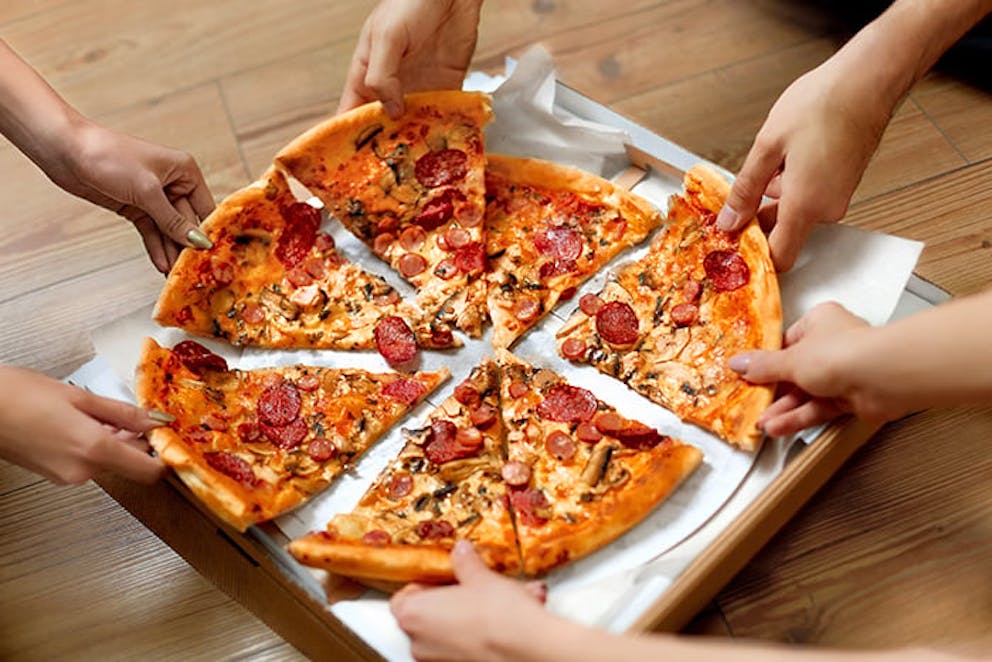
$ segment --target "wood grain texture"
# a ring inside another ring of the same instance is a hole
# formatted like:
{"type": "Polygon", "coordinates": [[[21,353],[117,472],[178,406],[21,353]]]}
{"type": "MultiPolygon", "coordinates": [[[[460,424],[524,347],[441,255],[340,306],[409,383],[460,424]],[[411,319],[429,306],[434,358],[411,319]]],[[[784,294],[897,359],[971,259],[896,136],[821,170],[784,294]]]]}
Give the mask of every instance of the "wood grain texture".
{"type": "Polygon", "coordinates": [[[924,78],[913,90],[910,97],[929,117],[968,161],[974,163],[992,157],[992,131],[988,130],[992,123],[992,92],[978,88],[968,83],[953,79],[944,74],[932,73],[924,78]]]}

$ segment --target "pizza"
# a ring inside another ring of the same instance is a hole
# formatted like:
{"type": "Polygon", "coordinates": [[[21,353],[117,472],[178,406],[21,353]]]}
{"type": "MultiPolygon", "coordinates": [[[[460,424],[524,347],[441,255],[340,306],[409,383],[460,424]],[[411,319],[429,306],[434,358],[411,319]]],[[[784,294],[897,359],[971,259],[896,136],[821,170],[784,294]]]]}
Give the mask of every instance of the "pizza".
{"type": "Polygon", "coordinates": [[[599,177],[571,168],[544,161],[489,154],[486,172],[486,207],[487,251],[492,263],[486,294],[488,311],[494,325],[493,346],[503,349],[536,323],[561,300],[571,298],[579,286],[621,251],[642,241],[663,222],[661,214],[645,200],[599,177]]]}
{"type": "Polygon", "coordinates": [[[592,364],[604,373],[623,381],[631,388],[672,411],[682,419],[701,426],[745,450],[756,450],[762,438],[755,421],[773,400],[774,385],[752,385],[726,366],[730,357],[743,351],[781,348],[782,318],[778,285],[765,237],[755,219],[740,232],[725,233],[714,225],[730,186],[721,176],[704,166],[696,166],[686,174],[683,193],[672,198],[665,232],[655,239],[644,258],[619,270],[600,293],[582,295],[578,308],[557,334],[558,352],[570,361],[592,364]]]}
{"type": "Polygon", "coordinates": [[[275,348],[378,349],[391,363],[402,364],[412,358],[418,346],[437,348],[458,345],[449,327],[438,324],[417,307],[402,301],[398,292],[381,277],[368,272],[343,257],[336,249],[333,237],[320,231],[321,215],[317,208],[296,200],[282,174],[271,168],[259,181],[225,198],[201,227],[214,244],[210,250],[183,251],[167,279],[154,313],[154,319],[165,326],[175,326],[197,335],[223,339],[233,344],[275,348]]]}
{"type": "Polygon", "coordinates": [[[351,513],[336,515],[324,531],[315,532],[292,542],[288,551],[302,563],[356,578],[395,582],[423,581],[444,582],[453,579],[449,553],[457,538],[469,539],[489,566],[510,575],[520,571],[520,560],[507,500],[508,488],[500,474],[505,462],[501,416],[499,412],[499,368],[490,360],[475,368],[470,375],[419,429],[407,431],[407,443],[396,458],[382,471],[351,513]]]}
{"type": "Polygon", "coordinates": [[[335,516],[324,531],[313,532],[290,543],[289,552],[301,563],[364,580],[443,583],[454,579],[448,555],[457,539],[471,540],[489,567],[507,574],[539,575],[594,551],[621,535],[663,501],[701,463],[701,452],[640,423],[626,419],[587,390],[570,385],[552,371],[528,365],[504,350],[496,360],[481,364],[429,418],[423,427],[407,432],[407,445],[376,479],[352,512],[335,516]]]}
{"type": "Polygon", "coordinates": [[[276,517],[318,493],[355,462],[383,434],[448,377],[448,371],[380,374],[358,369],[332,369],[298,365],[246,371],[228,369],[226,361],[193,340],[182,341],[170,350],[146,338],[135,377],[138,405],[172,414],[176,421],[146,433],[153,448],[204,505],[225,522],[241,531],[253,524],[276,517]]]}
{"type": "Polygon", "coordinates": [[[480,336],[485,313],[459,295],[469,282],[480,277],[486,267],[484,225],[484,177],[483,128],[492,116],[489,97],[481,93],[454,91],[413,93],[405,96],[405,114],[398,120],[390,119],[379,102],[368,104],[332,118],[301,135],[277,154],[276,162],[319,197],[340,222],[417,288],[418,304],[431,315],[447,308],[447,317],[472,337],[480,336]]]}

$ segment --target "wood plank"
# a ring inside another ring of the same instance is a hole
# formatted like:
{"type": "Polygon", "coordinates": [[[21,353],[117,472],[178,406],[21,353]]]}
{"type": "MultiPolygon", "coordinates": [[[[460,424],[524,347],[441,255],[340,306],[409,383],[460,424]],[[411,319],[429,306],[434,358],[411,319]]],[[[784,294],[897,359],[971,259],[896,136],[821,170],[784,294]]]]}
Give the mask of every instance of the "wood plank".
{"type": "MultiPolygon", "coordinates": [[[[106,264],[146,254],[140,237],[131,224],[112,213],[66,193],[54,186],[37,167],[14,149],[0,150],[0,168],[5,174],[5,185],[0,188],[0,207],[15,211],[0,217],[0,301],[65,280],[76,274],[92,272],[106,264]]],[[[219,198],[244,185],[248,179],[217,85],[210,83],[149,102],[143,102],[99,118],[101,123],[118,130],[190,152],[197,160],[214,195],[219,198]]]]}
{"type": "Polygon", "coordinates": [[[42,13],[72,0],[5,0],[0,7],[0,30],[8,29],[13,22],[24,19],[31,16],[42,13]]]}
{"type": "Polygon", "coordinates": [[[920,275],[939,284],[957,296],[984,291],[992,280],[992,260],[987,259],[992,245],[992,227],[988,211],[992,208],[992,162],[987,161],[936,177],[917,186],[897,191],[853,206],[844,222],[860,227],[925,241],[926,245],[917,270],[920,275]]]}
{"type": "Polygon", "coordinates": [[[36,475],[18,466],[0,459],[0,499],[15,491],[40,483],[44,480],[36,475]]]}
{"type": "Polygon", "coordinates": [[[197,86],[218,77],[272,61],[273,57],[310,51],[332,41],[354,37],[371,4],[364,2],[327,2],[323,0],[302,0],[289,5],[283,0],[254,0],[249,10],[238,0],[217,0],[207,3],[196,0],[175,0],[166,6],[150,0],[90,0],[86,2],[69,2],[11,25],[3,37],[43,74],[67,99],[86,114],[98,115],[141,101],[197,86]]]}
{"type": "Polygon", "coordinates": [[[992,414],[988,410],[925,412],[888,426],[853,459],[717,598],[735,636],[869,648],[915,645],[960,647],[976,652],[992,647],[991,610],[986,595],[988,559],[992,557],[992,535],[987,514],[992,506],[992,464],[985,443],[992,431],[992,414]]]}
{"type": "Polygon", "coordinates": [[[915,86],[910,96],[945,134],[970,163],[992,158],[992,131],[977,128],[992,126],[992,92],[939,73],[931,73],[915,86]]]}
{"type": "Polygon", "coordinates": [[[203,657],[217,658],[265,652],[277,659],[303,659],[234,601],[224,596],[92,483],[72,488],[57,488],[45,482],[0,499],[0,553],[5,616],[0,631],[0,657],[7,659],[58,659],[79,656],[81,651],[93,659],[125,658],[187,658],[192,642],[203,657]]]}

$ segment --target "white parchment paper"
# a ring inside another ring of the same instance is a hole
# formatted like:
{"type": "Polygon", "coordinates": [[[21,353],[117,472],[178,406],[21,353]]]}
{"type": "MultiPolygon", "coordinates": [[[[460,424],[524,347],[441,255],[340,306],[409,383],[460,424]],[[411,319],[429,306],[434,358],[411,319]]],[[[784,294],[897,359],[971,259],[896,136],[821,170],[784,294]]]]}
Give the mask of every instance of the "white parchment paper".
{"type": "MultiPolygon", "coordinates": [[[[774,440],[770,467],[752,468],[756,457],[737,451],[702,430],[681,423],[670,413],[589,366],[576,366],[557,357],[552,337],[585,291],[598,291],[606,277],[606,271],[587,282],[572,301],[562,304],[513,348],[520,358],[551,368],[632,417],[697,446],[704,452],[704,464],[672,497],[635,528],[604,549],[549,575],[549,608],[576,620],[619,628],[669,584],[698,550],[692,546],[693,534],[717,515],[727,522],[750,501],[734,495],[750,475],[779,471],[791,440],[774,440]],[[734,509],[724,508],[733,495],[734,509]]],[[[487,131],[487,150],[566,163],[606,176],[614,175],[626,161],[623,142],[629,142],[683,168],[700,159],[556,83],[550,55],[536,48],[519,60],[513,73],[494,93],[495,120],[487,131]]],[[[795,269],[780,279],[786,325],[820,301],[837,300],[875,325],[889,320],[923,247],[920,243],[840,226],[818,227],[807,243],[795,269]]],[[[326,492],[276,522],[290,538],[324,526],[334,514],[350,510],[374,478],[403,445],[401,428],[415,425],[440,403],[483,357],[492,355],[488,332],[481,340],[466,339],[465,347],[456,350],[422,352],[420,369],[450,368],[453,377],[405,421],[384,437],[353,469],[326,492]]],[[[176,329],[163,329],[150,321],[150,307],[109,324],[93,335],[98,357],[70,378],[102,394],[134,400],[130,387],[142,337],[151,336],[169,346],[189,336],[176,329]]],[[[385,595],[370,591],[359,599],[335,603],[331,610],[388,659],[409,659],[408,643],[389,613],[385,595]]],[[[223,343],[199,340],[227,359],[231,366],[244,369],[299,363],[389,371],[387,363],[375,352],[238,350],[223,343]]],[[[406,296],[412,290],[355,238],[332,219],[324,222],[346,257],[383,276],[406,296]]],[[[681,182],[653,172],[633,189],[665,212],[669,196],[681,190],[681,182]]],[[[474,74],[466,85],[475,89],[492,89],[501,80],[474,74]]],[[[617,257],[609,268],[643,255],[648,242],[617,257]]]]}

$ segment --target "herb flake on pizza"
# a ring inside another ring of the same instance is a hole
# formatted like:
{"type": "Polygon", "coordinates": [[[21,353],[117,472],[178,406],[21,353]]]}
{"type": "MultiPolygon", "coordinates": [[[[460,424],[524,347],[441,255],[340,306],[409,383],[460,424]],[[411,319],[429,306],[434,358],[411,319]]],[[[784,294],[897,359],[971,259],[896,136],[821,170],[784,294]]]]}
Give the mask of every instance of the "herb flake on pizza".
{"type": "Polygon", "coordinates": [[[714,225],[730,186],[721,176],[705,166],[696,166],[686,174],[683,193],[672,198],[665,231],[656,238],[644,258],[619,270],[600,293],[583,295],[575,312],[557,334],[558,353],[571,361],[591,364],[689,422],[697,424],[745,450],[756,450],[762,438],[755,421],[773,400],[774,385],[752,385],[727,367],[728,358],[743,351],[781,347],[782,317],[778,284],[765,237],[755,219],[740,232],[725,233],[714,225]]]}
{"type": "Polygon", "coordinates": [[[311,498],[357,461],[370,446],[449,376],[447,370],[411,374],[375,373],[363,370],[292,366],[245,371],[229,369],[225,360],[194,341],[184,341],[169,350],[146,338],[135,378],[138,405],[170,413],[176,421],[148,432],[149,442],[160,457],[213,513],[238,530],[279,515],[311,498]]]}

